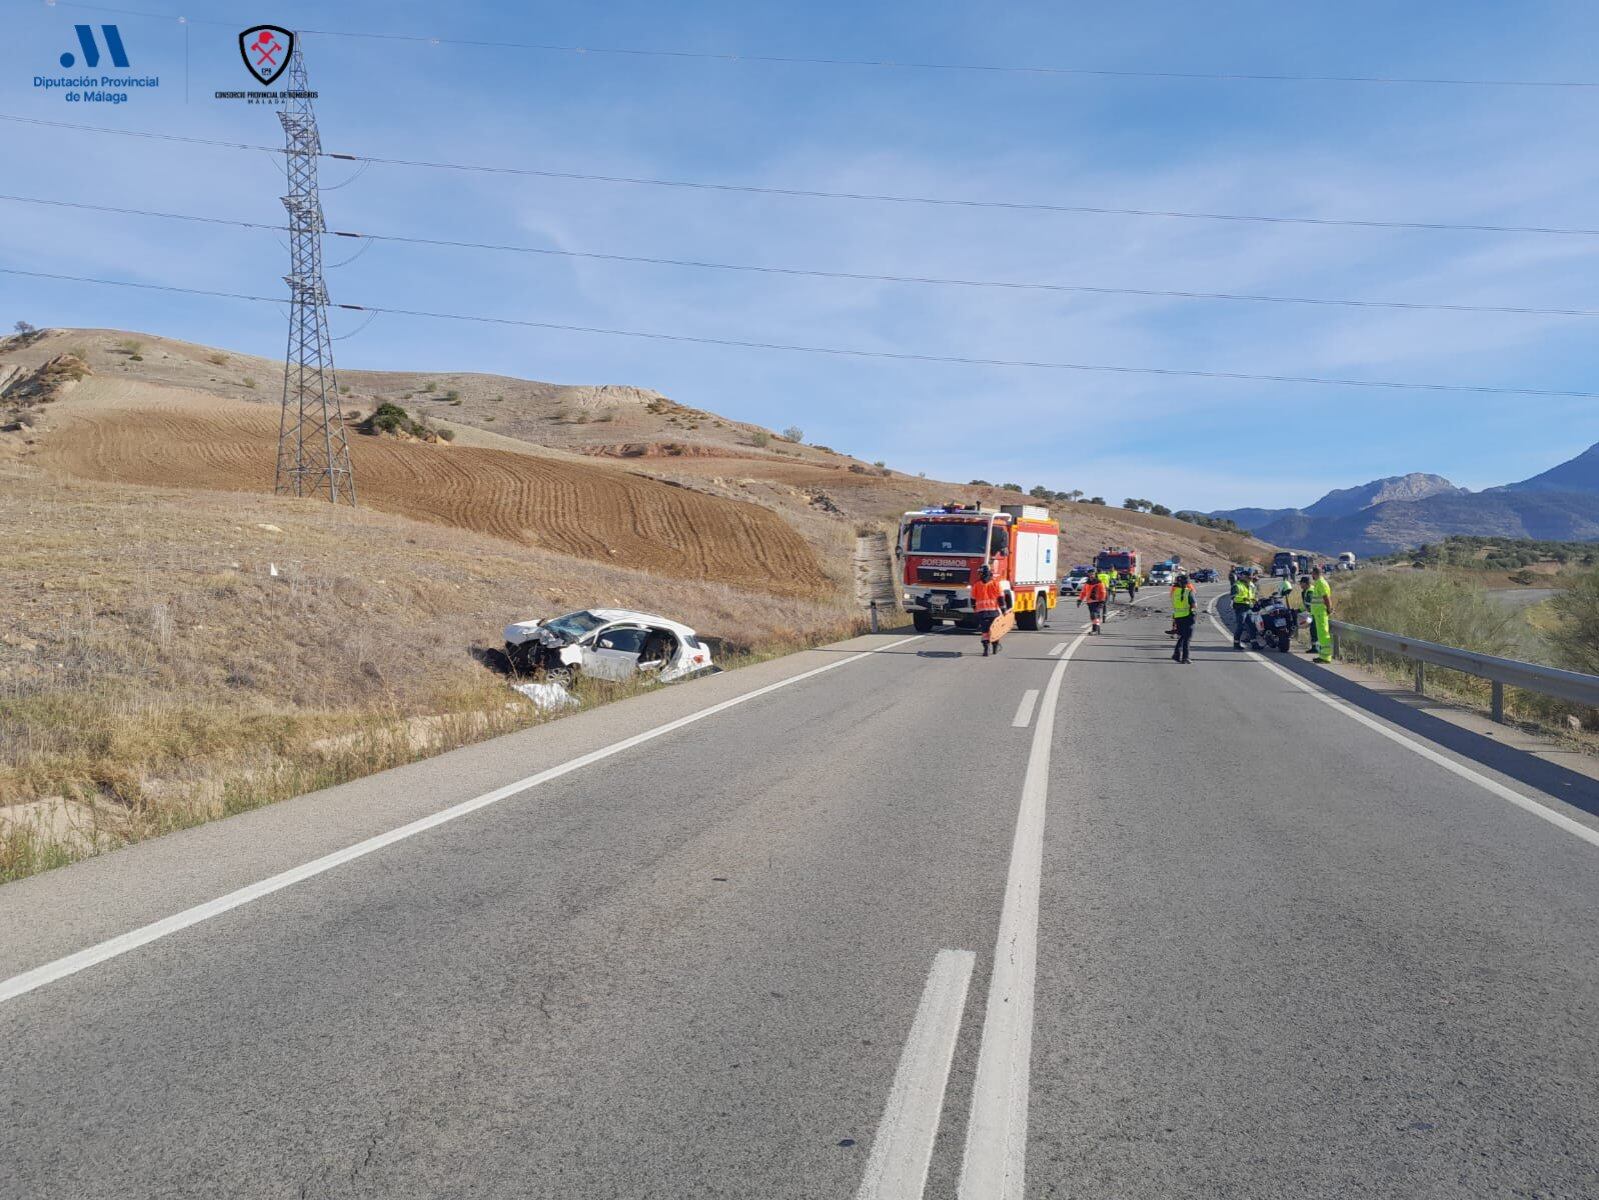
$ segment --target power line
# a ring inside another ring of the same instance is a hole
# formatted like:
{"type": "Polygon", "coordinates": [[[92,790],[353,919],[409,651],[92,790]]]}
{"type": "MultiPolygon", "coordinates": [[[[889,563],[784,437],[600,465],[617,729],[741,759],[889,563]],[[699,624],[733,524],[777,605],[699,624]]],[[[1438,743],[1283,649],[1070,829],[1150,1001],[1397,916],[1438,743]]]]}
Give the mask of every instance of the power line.
{"type": "MultiPolygon", "coordinates": [[[[382,242],[601,261],[847,281],[1141,297],[1147,298],[1364,308],[1371,309],[1596,318],[1599,309],[1496,305],[1478,305],[1291,296],[1018,281],[983,280],[930,276],[883,274],[647,256],[329,229],[328,235],[371,243],[382,242]]],[[[15,195],[0,194],[1,201],[281,232],[284,226],[239,220],[15,195]]]]}
{"type": "MultiPolygon", "coordinates": [[[[657,341],[854,358],[951,365],[1007,367],[1059,371],[1137,375],[1257,383],[1299,384],[1356,388],[1552,398],[1599,399],[1599,392],[1478,385],[1409,382],[1101,364],[1092,364],[883,351],[770,342],[588,326],[481,315],[451,313],[336,302],[331,307],[352,311],[657,341]]],[[[0,274],[282,305],[281,298],[140,282],[31,271],[0,267],[0,274]]]]}
{"type": "MultiPolygon", "coordinates": [[[[1599,237],[1599,228],[1309,217],[1097,206],[807,189],[571,172],[497,165],[396,158],[324,151],[322,156],[348,162],[563,180],[803,198],[994,210],[1042,212],[1305,226],[1599,237]]],[[[0,113],[0,120],[84,132],[145,138],[234,149],[283,153],[278,147],[147,131],[91,126],[0,113]]]]}
{"type": "MultiPolygon", "coordinates": [[[[1305,83],[1549,89],[1592,89],[1599,86],[1593,81],[1246,72],[1193,71],[1000,64],[743,53],[660,48],[590,46],[494,39],[477,39],[355,30],[301,29],[303,35],[487,49],[510,49],[584,56],[588,55],[776,65],[792,65],[979,74],[1239,82],[1305,83]]],[[[163,20],[179,20],[176,15],[114,7],[69,3],[63,7],[163,20]]],[[[228,22],[189,17],[186,22],[233,28],[228,22]]]]}

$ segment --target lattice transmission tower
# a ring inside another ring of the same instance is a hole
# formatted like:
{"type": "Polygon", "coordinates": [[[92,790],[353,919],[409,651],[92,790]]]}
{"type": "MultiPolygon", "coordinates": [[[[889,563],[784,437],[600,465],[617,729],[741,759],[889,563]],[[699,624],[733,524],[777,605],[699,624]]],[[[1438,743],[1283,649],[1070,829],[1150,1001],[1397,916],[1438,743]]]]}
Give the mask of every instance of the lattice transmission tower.
{"type": "Polygon", "coordinates": [[[281,198],[289,216],[291,270],[285,279],[290,288],[291,306],[274,492],[298,496],[324,495],[330,502],[356,503],[355,483],[338,390],[327,319],[328,296],[323,276],[322,237],[325,228],[317,177],[320,140],[298,37],[286,72],[287,92],[278,115],[286,137],[285,153],[288,193],[281,198]]]}

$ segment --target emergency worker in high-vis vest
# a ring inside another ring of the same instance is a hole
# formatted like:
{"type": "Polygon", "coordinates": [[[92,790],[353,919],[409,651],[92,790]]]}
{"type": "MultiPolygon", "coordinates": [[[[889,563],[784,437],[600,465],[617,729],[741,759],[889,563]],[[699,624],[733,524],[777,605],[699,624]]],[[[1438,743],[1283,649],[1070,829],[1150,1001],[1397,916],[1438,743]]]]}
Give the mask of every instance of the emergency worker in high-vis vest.
{"type": "Polygon", "coordinates": [[[994,579],[991,567],[985,563],[976,570],[971,581],[971,593],[974,611],[980,627],[984,658],[992,652],[998,655],[1000,647],[999,639],[991,637],[991,627],[1001,612],[1002,586],[994,579]]]}
{"type": "Polygon", "coordinates": [[[1241,648],[1248,615],[1257,597],[1254,585],[1246,569],[1235,573],[1232,595],[1232,602],[1234,618],[1234,648],[1241,648]]]}
{"type": "Polygon", "coordinates": [[[1310,609],[1318,662],[1328,663],[1332,662],[1332,643],[1330,627],[1330,616],[1332,609],[1331,589],[1320,566],[1312,568],[1309,592],[1310,609]]]}
{"type": "Polygon", "coordinates": [[[1177,640],[1172,657],[1174,662],[1185,664],[1190,663],[1189,649],[1196,618],[1196,592],[1187,574],[1178,574],[1171,591],[1171,611],[1177,640]]]}

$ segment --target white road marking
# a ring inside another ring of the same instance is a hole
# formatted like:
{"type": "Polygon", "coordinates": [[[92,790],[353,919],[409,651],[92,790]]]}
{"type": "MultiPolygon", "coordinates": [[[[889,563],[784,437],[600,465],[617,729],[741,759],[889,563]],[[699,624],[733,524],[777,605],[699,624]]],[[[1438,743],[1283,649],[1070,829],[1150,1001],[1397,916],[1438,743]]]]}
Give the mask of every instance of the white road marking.
{"type": "Polygon", "coordinates": [[[1047,657],[1054,657],[1060,654],[1066,649],[1067,643],[1063,642],[1057,644],[1048,652],[1047,657]]]}
{"type": "MultiPolygon", "coordinates": [[[[1599,830],[1583,824],[1473,769],[1372,717],[1315,685],[1301,679],[1258,652],[1249,651],[1253,658],[1300,690],[1396,743],[1464,778],[1512,804],[1594,845],[1599,847],[1599,830]]],[[[1209,614],[1218,629],[1228,634],[1213,609],[1209,614]]]]}
{"type": "Polygon", "coordinates": [[[1028,689],[1023,694],[1019,706],[1012,723],[1013,727],[1024,728],[1030,723],[1034,707],[1040,692],[1036,689],[1028,689]]]}
{"type": "Polygon", "coordinates": [[[941,1116],[949,1072],[952,1063],[975,957],[971,951],[943,949],[936,956],[898,1066],[856,1200],[919,1200],[923,1192],[941,1116]]]}
{"type": "Polygon", "coordinates": [[[870,650],[854,654],[731,698],[575,758],[538,773],[365,840],[15,976],[0,982],[0,1004],[40,987],[143,946],[503,800],[606,759],[751,700],[919,639],[920,634],[870,650]]]}
{"type": "Polygon", "coordinates": [[[1065,669],[1076,650],[1088,635],[1085,631],[1072,641],[1054,668],[1043,695],[1024,778],[1003,907],[999,925],[971,1105],[959,1190],[960,1200],[1019,1200],[1023,1197],[1042,851],[1055,711],[1065,669]]]}

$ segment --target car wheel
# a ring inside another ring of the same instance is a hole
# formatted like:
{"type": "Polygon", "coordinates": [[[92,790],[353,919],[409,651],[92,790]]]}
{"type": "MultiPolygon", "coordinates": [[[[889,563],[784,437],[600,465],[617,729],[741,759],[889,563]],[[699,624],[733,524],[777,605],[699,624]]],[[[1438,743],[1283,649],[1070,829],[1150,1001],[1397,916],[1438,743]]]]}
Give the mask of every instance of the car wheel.
{"type": "Polygon", "coordinates": [[[916,632],[925,634],[931,632],[935,624],[931,615],[927,612],[917,611],[912,614],[913,627],[916,632]]]}

